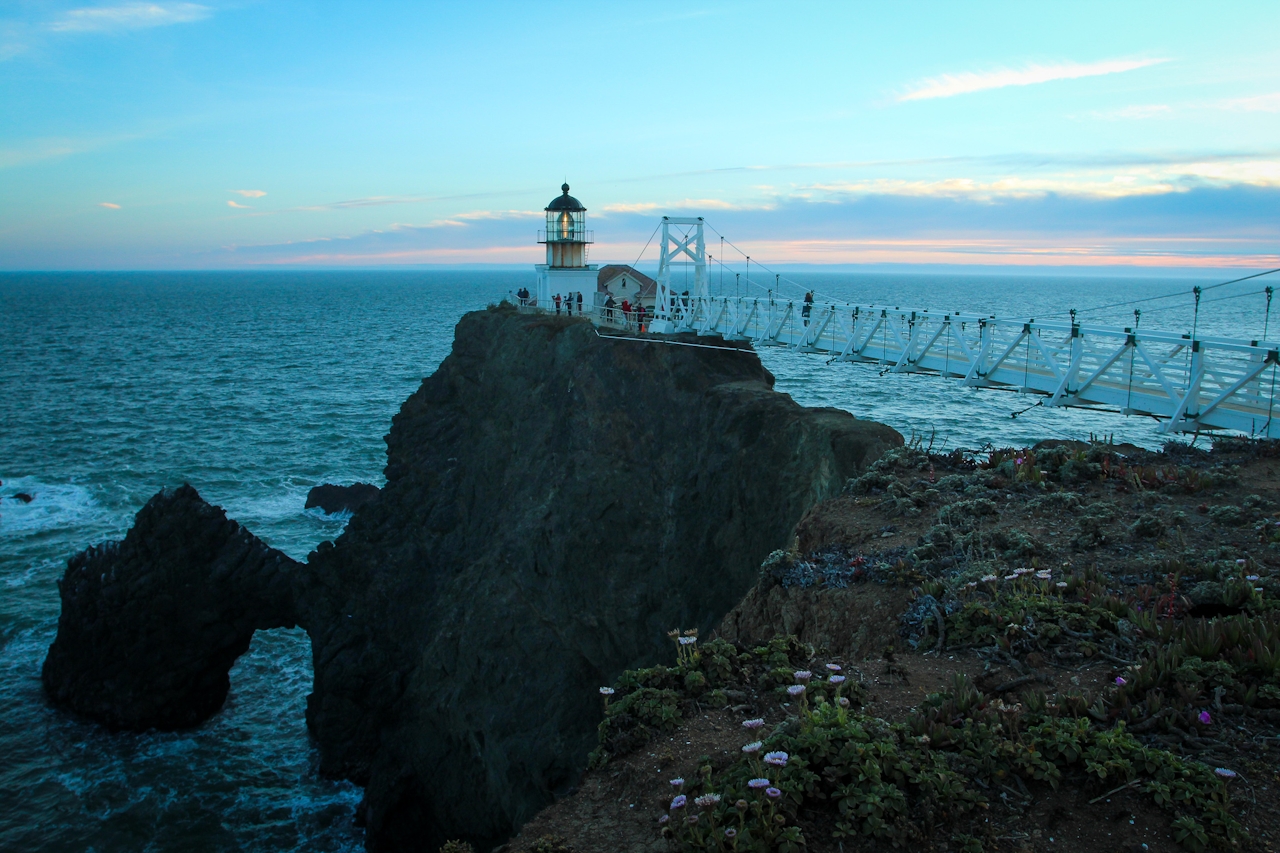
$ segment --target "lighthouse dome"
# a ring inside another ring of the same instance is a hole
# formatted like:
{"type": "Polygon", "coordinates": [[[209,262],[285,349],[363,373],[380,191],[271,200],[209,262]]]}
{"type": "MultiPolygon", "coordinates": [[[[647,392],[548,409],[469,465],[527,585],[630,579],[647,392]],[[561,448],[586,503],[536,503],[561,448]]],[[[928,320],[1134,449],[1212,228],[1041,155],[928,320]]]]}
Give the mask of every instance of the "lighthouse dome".
{"type": "Polygon", "coordinates": [[[577,199],[569,195],[570,186],[566,183],[561,186],[562,191],[562,195],[552,200],[545,209],[547,211],[585,211],[586,209],[577,199]]]}

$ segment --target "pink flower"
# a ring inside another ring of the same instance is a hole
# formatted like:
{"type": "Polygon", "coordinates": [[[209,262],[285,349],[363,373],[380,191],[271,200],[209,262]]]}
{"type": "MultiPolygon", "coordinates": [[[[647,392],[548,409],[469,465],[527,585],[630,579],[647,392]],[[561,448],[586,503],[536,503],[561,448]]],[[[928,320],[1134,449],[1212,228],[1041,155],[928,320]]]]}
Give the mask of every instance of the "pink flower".
{"type": "Polygon", "coordinates": [[[669,781],[671,785],[678,790],[680,788],[684,785],[685,781],[682,777],[678,777],[669,781]]]}
{"type": "Polygon", "coordinates": [[[1117,676],[1115,679],[1115,684],[1118,686],[1124,686],[1127,682],[1123,677],[1117,676]]]}
{"type": "Polygon", "coordinates": [[[1198,718],[1200,723],[1206,725],[1210,725],[1212,721],[1210,713],[1206,710],[1199,713],[1198,718]]]}
{"type": "Polygon", "coordinates": [[[686,795],[680,794],[673,799],[671,804],[670,809],[674,810],[684,808],[687,802],[687,798],[686,795]]]}
{"type": "Polygon", "coordinates": [[[803,670],[794,672],[794,677],[797,682],[805,683],[812,679],[812,671],[803,670]]]}
{"type": "Polygon", "coordinates": [[[774,787],[770,787],[766,789],[766,795],[775,800],[781,797],[782,793],[778,788],[774,787]]]}
{"type": "Polygon", "coordinates": [[[788,694],[793,697],[797,697],[803,694],[806,689],[804,685],[800,684],[788,686],[787,690],[788,694]]]}
{"type": "Polygon", "coordinates": [[[836,685],[842,684],[846,679],[846,677],[842,675],[834,675],[830,677],[829,682],[836,685]]]}
{"type": "Polygon", "coordinates": [[[764,759],[765,763],[781,767],[785,767],[789,759],[788,753],[781,751],[776,751],[765,754],[764,759]]]}
{"type": "Polygon", "coordinates": [[[754,730],[763,726],[765,722],[763,719],[751,719],[743,722],[742,725],[749,730],[754,730]]]}
{"type": "Polygon", "coordinates": [[[732,827],[727,827],[724,831],[725,837],[731,839],[735,838],[737,834],[737,830],[732,827]]]}
{"type": "Polygon", "coordinates": [[[826,669],[832,672],[836,672],[837,673],[842,671],[842,667],[837,664],[830,663],[826,665],[826,669]]]}
{"type": "Polygon", "coordinates": [[[1237,773],[1229,769],[1220,767],[1215,769],[1215,774],[1222,778],[1229,779],[1237,778],[1237,773]]]}
{"type": "Polygon", "coordinates": [[[766,778],[755,778],[748,781],[748,786],[753,789],[760,789],[770,787],[770,780],[766,778]]]}

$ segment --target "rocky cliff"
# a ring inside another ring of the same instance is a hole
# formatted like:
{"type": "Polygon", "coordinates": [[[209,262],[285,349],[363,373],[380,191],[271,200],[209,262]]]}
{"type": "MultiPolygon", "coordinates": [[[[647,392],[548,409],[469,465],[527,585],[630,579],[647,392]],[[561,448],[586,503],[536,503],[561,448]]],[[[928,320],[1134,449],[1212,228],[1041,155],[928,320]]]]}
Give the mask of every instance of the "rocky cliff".
{"type": "MultiPolygon", "coordinates": [[[[599,688],[626,669],[670,658],[669,629],[714,626],[753,584],[762,558],[787,543],[800,516],[902,438],[891,429],[835,410],[805,409],[772,389],[773,379],[749,347],[704,338],[665,343],[603,338],[582,319],[523,315],[506,306],[466,315],[459,324],[452,354],[402,407],[387,438],[386,486],[357,512],[336,544],[322,543],[301,572],[282,564],[279,577],[289,579],[292,613],[312,638],[315,681],[306,716],[321,746],[323,770],[365,784],[368,845],[373,850],[435,850],[445,838],[465,837],[483,847],[498,841],[577,780],[600,718],[599,688]]],[[[96,633],[97,652],[78,640],[80,618],[109,619],[85,600],[109,594],[94,573],[110,577],[119,557],[89,555],[67,570],[61,631],[45,671],[51,697],[89,711],[57,675],[74,654],[142,654],[126,628],[124,646],[96,633]]],[[[180,561],[153,554],[155,566],[207,565],[207,558],[191,553],[180,561]]],[[[177,589],[160,583],[157,610],[172,615],[177,589]]],[[[147,702],[139,692],[157,678],[130,681],[126,704],[147,702]]],[[[209,608],[207,619],[232,620],[209,608]]]]}
{"type": "Polygon", "coordinates": [[[161,492],[144,506],[124,540],[89,549],[71,559],[59,587],[62,603],[57,635],[44,664],[42,678],[47,694],[54,701],[114,728],[142,730],[150,728],[173,729],[196,725],[221,708],[229,688],[228,670],[248,647],[255,630],[293,626],[297,562],[262,543],[222,511],[202,500],[193,487],[187,485],[161,492]]]}
{"type": "Polygon", "coordinates": [[[453,352],[401,409],[388,436],[387,484],[376,500],[358,512],[335,547],[315,552],[302,606],[313,640],[316,681],[308,718],[323,748],[326,769],[367,783],[369,847],[400,851],[462,835],[482,845],[496,841],[574,783],[593,742],[600,709],[599,689],[622,670],[671,656],[667,631],[675,627],[710,629],[751,588],[763,556],[787,543],[800,515],[902,437],[889,428],[834,410],[805,409],[772,389],[773,379],[750,349],[706,339],[687,340],[721,349],[601,338],[586,321],[524,315],[504,307],[468,315],[459,323],[453,352]]]}

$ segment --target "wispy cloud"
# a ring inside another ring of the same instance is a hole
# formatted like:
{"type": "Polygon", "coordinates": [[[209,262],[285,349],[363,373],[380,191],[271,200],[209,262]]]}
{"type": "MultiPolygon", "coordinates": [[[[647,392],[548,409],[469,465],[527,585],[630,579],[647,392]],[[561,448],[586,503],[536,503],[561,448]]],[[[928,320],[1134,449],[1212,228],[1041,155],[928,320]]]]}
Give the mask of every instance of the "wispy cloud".
{"type": "Polygon", "coordinates": [[[1257,96],[1231,99],[1221,103],[1221,107],[1225,109],[1247,111],[1280,112],[1280,92],[1276,92],[1257,96]]]}
{"type": "Polygon", "coordinates": [[[58,32],[102,32],[138,29],[199,21],[210,16],[212,10],[208,7],[191,2],[161,3],[132,2],[113,6],[86,7],[67,11],[49,24],[49,29],[58,32]]]}
{"type": "Polygon", "coordinates": [[[1169,61],[1161,58],[1144,59],[1122,59],[1106,60],[1089,63],[1064,62],[1046,65],[1034,64],[1018,69],[1002,68],[979,72],[964,72],[929,78],[912,85],[908,91],[898,97],[898,102],[951,97],[975,92],[1014,86],[1025,86],[1053,81],[1105,75],[1139,69],[1169,61]]]}
{"type": "Polygon", "coordinates": [[[1035,175],[1011,175],[982,178],[958,176],[933,180],[914,180],[883,178],[818,182],[797,186],[791,195],[802,198],[813,198],[815,194],[869,196],[873,195],[972,199],[978,201],[1033,198],[1054,195],[1099,199],[1115,199],[1185,192],[1204,186],[1280,187],[1280,157],[1255,158],[1206,158],[1174,163],[1135,164],[1117,169],[1088,168],[1035,175]]]}
{"type": "Polygon", "coordinates": [[[260,198],[268,194],[264,191],[258,190],[249,190],[241,189],[239,190],[231,190],[231,192],[238,194],[246,198],[260,198]]]}
{"type": "Polygon", "coordinates": [[[250,206],[241,204],[233,200],[229,200],[226,202],[229,207],[237,209],[252,209],[250,206]]]}
{"type": "Polygon", "coordinates": [[[115,203],[107,202],[100,202],[98,206],[114,210],[118,210],[122,209],[120,205],[115,203]]]}

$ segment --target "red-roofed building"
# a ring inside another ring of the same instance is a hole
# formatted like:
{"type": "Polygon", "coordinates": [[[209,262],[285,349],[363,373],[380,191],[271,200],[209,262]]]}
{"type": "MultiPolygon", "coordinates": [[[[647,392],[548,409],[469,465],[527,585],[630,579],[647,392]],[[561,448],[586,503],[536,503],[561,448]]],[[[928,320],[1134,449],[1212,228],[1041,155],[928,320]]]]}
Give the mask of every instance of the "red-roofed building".
{"type": "Polygon", "coordinates": [[[597,290],[601,304],[611,294],[619,307],[624,298],[632,304],[643,304],[648,312],[652,312],[656,302],[657,284],[654,279],[640,272],[630,265],[611,264],[600,267],[597,277],[597,290]]]}

